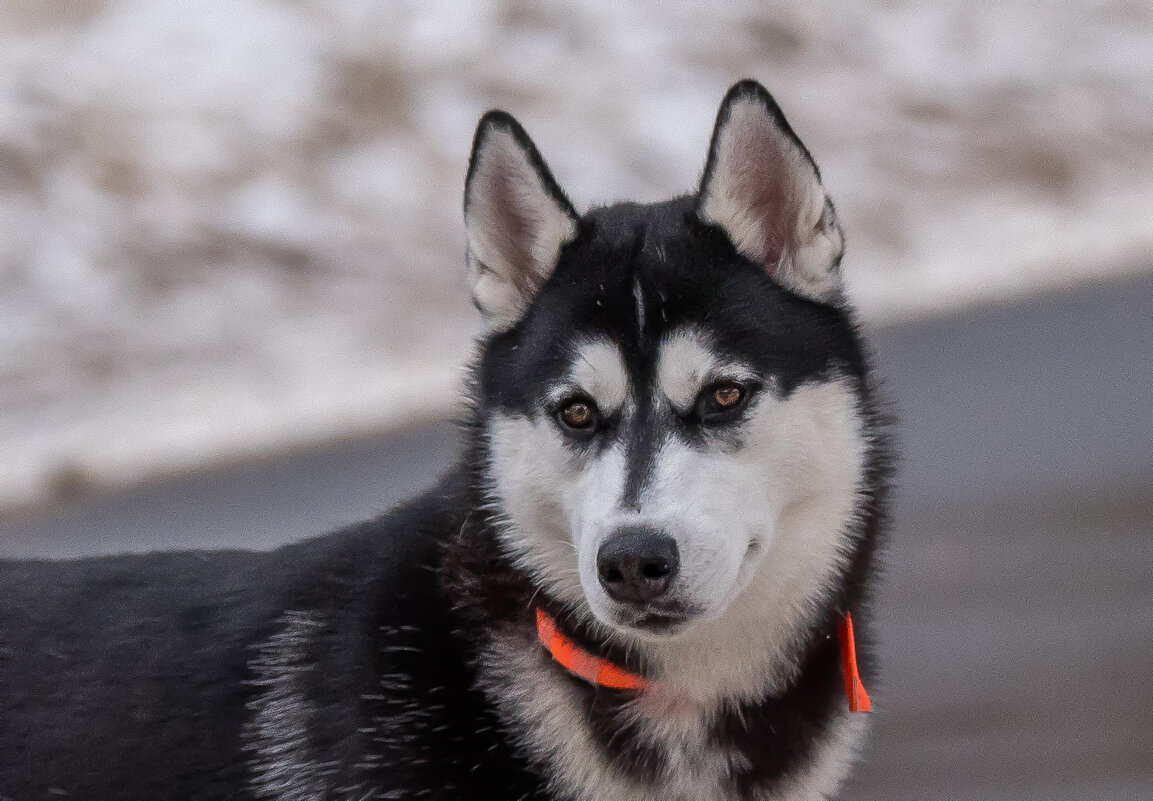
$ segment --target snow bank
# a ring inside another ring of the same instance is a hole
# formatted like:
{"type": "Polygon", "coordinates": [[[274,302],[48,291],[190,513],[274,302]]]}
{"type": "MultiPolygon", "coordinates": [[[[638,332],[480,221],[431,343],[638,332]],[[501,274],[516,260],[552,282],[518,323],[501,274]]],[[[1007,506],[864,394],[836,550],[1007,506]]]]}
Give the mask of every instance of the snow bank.
{"type": "Polygon", "coordinates": [[[1127,2],[1031,3],[1024,0],[902,3],[687,3],[373,2],[369,0],[19,0],[0,5],[0,441],[0,507],[39,501],[79,484],[111,485],[442,415],[456,403],[459,371],[476,324],[460,283],[462,240],[459,207],[465,160],[475,118],[488,107],[505,106],[524,122],[577,203],[662,197],[691,187],[702,165],[713,114],[724,89],[738,77],[754,76],[769,86],[816,155],[849,234],[848,280],[868,319],[884,323],[1147,268],[1153,263],[1153,80],[1153,6],[1127,2]]]}

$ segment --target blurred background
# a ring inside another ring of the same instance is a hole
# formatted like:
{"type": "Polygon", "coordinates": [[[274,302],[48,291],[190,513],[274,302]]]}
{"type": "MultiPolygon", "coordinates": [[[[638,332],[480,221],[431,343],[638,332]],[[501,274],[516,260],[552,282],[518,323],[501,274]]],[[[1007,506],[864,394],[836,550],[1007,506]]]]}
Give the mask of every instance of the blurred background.
{"type": "Polygon", "coordinates": [[[695,187],[719,98],[741,76],[764,82],[816,157],[850,240],[845,275],[877,347],[878,363],[901,423],[902,458],[886,581],[876,599],[881,662],[874,733],[846,799],[1151,799],[1153,787],[1153,325],[1153,6],[1146,2],[861,2],[857,3],[391,2],[368,0],[7,0],[0,16],[0,556],[72,556],[129,549],[274,545],[371,514],[422,485],[453,459],[461,372],[478,324],[463,287],[462,185],[473,125],[483,110],[499,105],[523,121],[578,207],[620,199],[657,200],[695,187]]]}

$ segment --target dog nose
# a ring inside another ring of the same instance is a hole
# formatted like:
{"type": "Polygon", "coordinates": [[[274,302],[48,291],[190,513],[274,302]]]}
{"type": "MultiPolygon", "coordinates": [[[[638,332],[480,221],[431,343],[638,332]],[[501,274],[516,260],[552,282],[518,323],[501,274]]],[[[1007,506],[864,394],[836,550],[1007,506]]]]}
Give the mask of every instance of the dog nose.
{"type": "Polygon", "coordinates": [[[621,529],[610,536],[598,549],[597,566],[599,581],[610,597],[619,602],[636,603],[649,603],[666,593],[678,571],[679,557],[676,542],[672,537],[643,527],[621,529]]]}

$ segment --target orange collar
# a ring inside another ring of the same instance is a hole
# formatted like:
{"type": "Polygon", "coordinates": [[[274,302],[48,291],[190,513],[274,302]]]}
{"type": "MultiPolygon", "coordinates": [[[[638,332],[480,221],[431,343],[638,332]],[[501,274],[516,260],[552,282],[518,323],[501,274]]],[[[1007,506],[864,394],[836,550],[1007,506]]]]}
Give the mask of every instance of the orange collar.
{"type": "Polygon", "coordinates": [[[650,686],[649,682],[642,677],[615,665],[606,659],[595,656],[579,646],[560,631],[555,622],[542,608],[538,607],[536,613],[538,638],[555,660],[571,673],[595,686],[601,686],[614,689],[643,690],[650,686]]]}
{"type": "MultiPolygon", "coordinates": [[[[591,654],[562,633],[551,616],[538,606],[536,613],[538,638],[556,661],[572,674],[595,686],[639,691],[650,687],[651,683],[643,677],[618,666],[605,659],[591,654]]],[[[872,705],[858,673],[853,628],[851,616],[847,611],[839,626],[839,635],[842,667],[850,712],[868,712],[872,705]]]]}

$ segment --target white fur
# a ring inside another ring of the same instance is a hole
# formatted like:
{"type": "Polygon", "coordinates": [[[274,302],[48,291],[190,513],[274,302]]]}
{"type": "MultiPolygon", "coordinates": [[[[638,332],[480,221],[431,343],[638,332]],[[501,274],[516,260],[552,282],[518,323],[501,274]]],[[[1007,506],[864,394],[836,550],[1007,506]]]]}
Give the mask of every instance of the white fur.
{"type": "Polygon", "coordinates": [[[784,400],[766,394],[752,407],[743,446],[735,451],[697,450],[676,442],[668,445],[658,459],[655,482],[643,498],[638,517],[674,535],[682,554],[678,591],[704,612],[678,637],[646,643],[646,653],[660,666],[661,682],[674,692],[706,703],[722,697],[755,697],[782,686],[793,673],[796,639],[818,615],[823,591],[845,557],[842,544],[858,507],[866,445],[853,392],[841,382],[802,385],[784,400]]]}
{"type": "MultiPolygon", "coordinates": [[[[497,414],[489,424],[494,504],[507,517],[506,543],[537,580],[559,598],[593,615],[610,635],[640,644],[659,669],[662,683],[680,695],[707,704],[724,697],[753,698],[782,685],[793,674],[796,639],[818,614],[823,591],[846,557],[847,537],[860,501],[867,444],[855,393],[845,381],[823,381],[798,387],[785,399],[766,388],[753,402],[740,433],[744,444],[734,449],[722,443],[697,449],[672,438],[661,447],[650,486],[641,494],[639,510],[621,506],[626,467],[623,446],[615,444],[594,458],[573,450],[550,418],[497,414]],[[621,525],[642,522],[675,537],[682,567],[671,591],[701,613],[676,637],[657,638],[621,627],[621,607],[607,596],[596,577],[595,554],[603,540],[621,525]]],[[[687,399],[728,364],[704,350],[700,335],[682,333],[668,338],[661,363],[689,354],[691,366],[657,372],[687,399]]]]}
{"type": "Polygon", "coordinates": [[[560,247],[576,235],[576,222],[545,188],[541,177],[512,133],[506,129],[494,128],[489,131],[477,153],[476,167],[469,183],[466,210],[468,279],[474,300],[493,329],[507,328],[519,318],[533,295],[555,267],[560,247]]]}
{"type": "Polygon", "coordinates": [[[611,413],[618,411],[625,403],[629,393],[628,375],[619,347],[604,338],[580,343],[575,350],[576,355],[569,376],[570,386],[561,389],[568,392],[579,391],[591,397],[602,412],[611,413]]]}
{"type": "MultiPolygon", "coordinates": [[[[522,633],[506,632],[494,638],[480,667],[480,681],[506,718],[521,723],[513,734],[529,755],[546,769],[551,789],[560,798],[576,801],[654,801],[733,801],[726,782],[733,773],[748,767],[743,755],[717,747],[708,736],[713,710],[664,693],[646,692],[634,701],[629,711],[644,724],[642,736],[668,756],[668,769],[654,782],[640,782],[619,773],[606,758],[604,750],[594,741],[585,717],[584,707],[571,681],[555,668],[543,650],[522,633]]],[[[832,796],[850,768],[867,722],[859,715],[843,714],[832,723],[824,739],[816,745],[812,759],[788,777],[775,790],[755,796],[766,801],[820,801],[832,796]]]]}
{"type": "MultiPolygon", "coordinates": [[[[655,784],[639,784],[617,773],[594,742],[570,683],[523,632],[500,635],[489,650],[482,670],[492,698],[524,726],[520,742],[553,771],[554,790],[572,799],[721,799],[736,756],[709,743],[709,722],[725,702],[755,699],[784,688],[797,669],[798,643],[822,611],[824,591],[847,557],[855,514],[860,506],[867,442],[856,394],[846,380],[824,380],[800,386],[783,398],[768,385],[750,407],[736,446],[723,438],[703,447],[690,447],[673,437],[660,448],[652,480],[634,509],[621,505],[627,465],[620,442],[595,455],[569,447],[551,417],[498,414],[489,422],[491,505],[503,513],[505,543],[535,580],[601,635],[642,650],[658,681],[631,705],[643,735],[671,755],[669,772],[655,784]],[[676,538],[682,566],[673,590],[702,612],[676,637],[654,637],[620,626],[615,605],[596,580],[595,553],[603,539],[622,523],[643,522],[676,538]]],[[[749,369],[716,355],[698,330],[676,331],[662,343],[658,364],[658,414],[686,408],[708,383],[749,369]]],[[[806,770],[789,777],[773,798],[815,800],[832,791],[846,772],[864,722],[850,715],[836,721],[806,770]]],[[[616,348],[599,341],[583,345],[568,379],[600,403],[612,403],[623,386],[622,426],[633,421],[635,399],[616,348]]]]}
{"type": "MultiPolygon", "coordinates": [[[[658,457],[655,482],[643,498],[640,515],[672,530],[681,550],[681,580],[691,598],[706,609],[698,622],[674,640],[650,643],[648,652],[661,664],[664,683],[702,701],[720,696],[752,697],[781,686],[792,675],[795,638],[816,617],[824,588],[845,559],[843,543],[859,505],[867,446],[862,418],[853,389],[842,381],[823,381],[798,387],[785,399],[766,389],[752,403],[740,434],[744,443],[733,452],[718,447],[703,451],[671,442],[658,457]]],[[[662,388],[691,398],[724,371],[737,369],[709,353],[702,336],[691,331],[674,333],[662,346],[658,374],[662,388]]]]}
{"type": "Polygon", "coordinates": [[[536,583],[547,588],[557,598],[575,606],[583,605],[584,597],[578,571],[574,545],[569,535],[569,518],[565,511],[566,501],[576,492],[574,486],[578,480],[595,481],[595,476],[583,476],[577,461],[563,444],[552,420],[547,417],[532,419],[519,415],[495,414],[487,424],[491,469],[489,477],[492,508],[503,516],[505,545],[536,583]]]}
{"type": "Polygon", "coordinates": [[[658,717],[637,708],[636,712],[654,724],[647,729],[651,742],[662,745],[671,758],[668,772],[653,783],[636,781],[619,773],[606,759],[602,748],[595,742],[585,719],[584,708],[570,680],[556,670],[542,650],[529,641],[511,633],[496,640],[481,668],[481,678],[492,697],[509,719],[521,721],[522,729],[516,732],[520,744],[549,771],[550,789],[562,798],[583,801],[651,801],[658,798],[668,801],[721,801],[731,798],[723,789],[725,780],[737,765],[730,764],[731,755],[710,745],[707,734],[707,713],[698,708],[683,706],[677,709],[662,706],[658,717]]]}
{"type": "MultiPolygon", "coordinates": [[[[559,598],[582,607],[585,599],[575,554],[580,543],[570,533],[585,529],[579,522],[616,502],[623,481],[624,458],[622,449],[615,447],[595,461],[595,468],[567,447],[555,421],[543,412],[534,418],[496,413],[488,422],[487,436],[492,467],[490,476],[493,507],[504,515],[506,543],[525,568],[559,598]]],[[[577,345],[567,378],[548,393],[554,403],[574,394],[589,396],[604,413],[623,413],[630,394],[626,369],[619,348],[606,340],[591,340],[577,345]]]]}
{"type": "Polygon", "coordinates": [[[251,785],[255,797],[280,801],[320,801],[327,798],[334,787],[332,766],[320,762],[309,739],[309,728],[316,713],[315,704],[308,697],[309,674],[316,668],[309,658],[308,648],[317,630],[323,627],[323,622],[315,613],[304,611],[288,611],[278,621],[280,628],[262,647],[249,665],[256,678],[251,682],[262,690],[250,705],[252,715],[247,731],[253,756],[251,785]]]}
{"type": "Polygon", "coordinates": [[[857,760],[857,755],[868,726],[868,717],[859,714],[845,713],[831,724],[825,737],[816,745],[810,762],[804,769],[796,772],[782,788],[781,797],[798,801],[825,801],[833,797],[857,760]]]}
{"type": "Polygon", "coordinates": [[[702,191],[701,217],[727,231],[735,247],[752,261],[765,265],[783,284],[800,293],[819,300],[831,300],[840,292],[840,280],[836,265],[844,247],[843,236],[812,162],[779,128],[760,100],[740,97],[729,105],[729,114],[718,131],[713,169],[702,191]]]}

